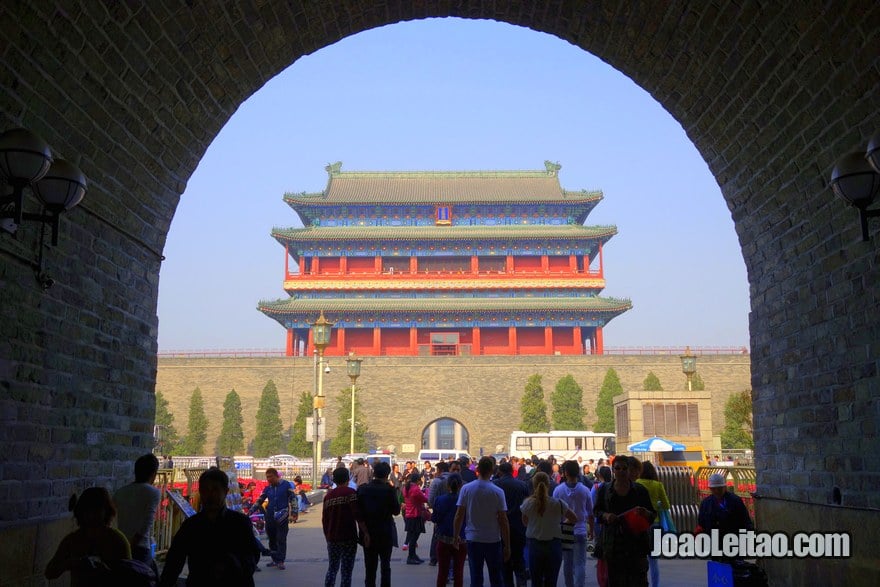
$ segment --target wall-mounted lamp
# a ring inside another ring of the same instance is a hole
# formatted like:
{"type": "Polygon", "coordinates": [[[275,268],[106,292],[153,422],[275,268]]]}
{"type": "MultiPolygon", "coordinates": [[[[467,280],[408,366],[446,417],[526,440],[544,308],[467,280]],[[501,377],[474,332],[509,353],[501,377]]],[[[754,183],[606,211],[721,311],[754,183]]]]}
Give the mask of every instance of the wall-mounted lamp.
{"type": "Polygon", "coordinates": [[[87,188],[86,178],[76,166],[62,159],[53,159],[49,145],[35,134],[23,128],[15,128],[0,134],[0,181],[11,187],[11,194],[0,195],[0,219],[7,219],[1,225],[6,232],[14,233],[24,221],[34,221],[51,225],[53,247],[58,245],[59,222],[61,213],[74,207],[83,199],[87,188]],[[24,191],[28,186],[42,204],[42,211],[38,214],[24,212],[24,191]]]}
{"type": "Polygon", "coordinates": [[[859,214],[863,241],[869,241],[867,223],[868,217],[880,217],[880,209],[868,210],[880,191],[880,130],[871,137],[865,153],[859,152],[848,153],[838,160],[832,172],[831,181],[832,190],[837,195],[859,210],[859,214]]]}

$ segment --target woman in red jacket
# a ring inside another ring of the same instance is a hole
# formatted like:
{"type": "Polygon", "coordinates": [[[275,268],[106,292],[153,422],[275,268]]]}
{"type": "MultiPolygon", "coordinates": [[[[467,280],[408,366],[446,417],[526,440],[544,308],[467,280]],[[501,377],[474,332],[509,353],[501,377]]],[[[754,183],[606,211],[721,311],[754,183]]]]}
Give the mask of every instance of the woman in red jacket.
{"type": "Polygon", "coordinates": [[[404,506],[404,516],[406,535],[406,544],[409,550],[406,564],[422,564],[424,560],[418,557],[416,551],[419,534],[425,533],[425,525],[422,512],[426,507],[427,499],[420,487],[420,476],[419,472],[412,472],[403,488],[404,506]]]}

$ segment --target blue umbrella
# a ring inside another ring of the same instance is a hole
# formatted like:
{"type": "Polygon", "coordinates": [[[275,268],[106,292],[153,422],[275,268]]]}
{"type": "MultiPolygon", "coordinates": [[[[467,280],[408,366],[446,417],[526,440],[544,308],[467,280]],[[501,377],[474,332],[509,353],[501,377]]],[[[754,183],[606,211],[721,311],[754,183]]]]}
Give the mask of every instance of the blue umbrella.
{"type": "Polygon", "coordinates": [[[627,449],[632,452],[657,452],[684,451],[686,448],[684,444],[679,443],[667,440],[657,436],[632,444],[628,445],[627,449]]]}

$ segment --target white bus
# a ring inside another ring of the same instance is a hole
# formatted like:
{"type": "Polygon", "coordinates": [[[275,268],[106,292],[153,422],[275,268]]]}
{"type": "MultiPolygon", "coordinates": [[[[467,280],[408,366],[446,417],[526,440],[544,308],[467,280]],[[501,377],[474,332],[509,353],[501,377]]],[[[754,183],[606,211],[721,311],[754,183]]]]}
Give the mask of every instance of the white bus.
{"type": "Polygon", "coordinates": [[[558,461],[575,460],[579,457],[585,462],[592,458],[597,461],[601,458],[606,458],[615,451],[615,433],[598,433],[590,431],[555,431],[539,433],[528,433],[521,431],[513,431],[510,438],[509,449],[510,456],[515,456],[521,458],[529,458],[534,456],[544,459],[554,456],[558,461]]]}

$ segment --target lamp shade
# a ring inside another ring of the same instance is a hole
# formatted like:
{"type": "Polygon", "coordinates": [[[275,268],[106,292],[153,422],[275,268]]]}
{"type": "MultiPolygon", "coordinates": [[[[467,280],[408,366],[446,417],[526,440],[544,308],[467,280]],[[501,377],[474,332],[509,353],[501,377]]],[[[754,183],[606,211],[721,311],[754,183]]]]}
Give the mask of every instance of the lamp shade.
{"type": "Polygon", "coordinates": [[[312,326],[313,342],[315,347],[322,350],[330,343],[331,331],[333,324],[326,320],[322,311],[320,316],[312,326]]]}
{"type": "Polygon", "coordinates": [[[347,361],[347,372],[349,377],[355,379],[360,376],[360,371],[362,359],[356,358],[353,352],[351,352],[347,361]]]}
{"type": "Polygon", "coordinates": [[[682,365],[682,370],[685,375],[690,375],[696,372],[696,362],[697,358],[693,355],[691,353],[689,346],[685,350],[685,354],[680,356],[681,361],[682,365]]]}
{"type": "Polygon", "coordinates": [[[871,138],[868,144],[865,156],[876,173],[880,173],[880,131],[877,131],[871,138]]]}
{"type": "Polygon", "coordinates": [[[837,162],[832,172],[831,183],[834,193],[845,200],[851,205],[860,208],[865,208],[872,203],[880,187],[880,175],[872,167],[862,152],[852,152],[841,157],[837,162]]]}
{"type": "Polygon", "coordinates": [[[33,191],[47,208],[54,211],[68,210],[75,207],[83,198],[88,185],[85,177],[78,167],[63,159],[56,159],[43,177],[33,185],[33,191]]]}
{"type": "Polygon", "coordinates": [[[52,155],[48,144],[38,136],[27,129],[15,128],[0,134],[0,176],[10,184],[27,184],[37,180],[45,175],[49,168],[52,161],[52,155]]]}

